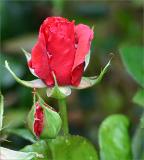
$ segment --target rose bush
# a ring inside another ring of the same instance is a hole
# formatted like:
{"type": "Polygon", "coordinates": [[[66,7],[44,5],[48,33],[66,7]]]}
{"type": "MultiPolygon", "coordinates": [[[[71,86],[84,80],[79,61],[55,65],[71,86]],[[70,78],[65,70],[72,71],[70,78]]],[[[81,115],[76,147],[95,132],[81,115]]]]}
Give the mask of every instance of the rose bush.
{"type": "Polygon", "coordinates": [[[44,20],[44,21],[40,27],[39,34],[37,42],[33,48],[32,51],[31,59],[29,60],[28,64],[30,68],[36,76],[40,78],[47,86],[54,86],[54,80],[52,72],[54,72],[57,81],[59,86],[63,86],[67,85],[78,86],[79,84],[84,70],[85,62],[86,55],[89,53],[91,42],[93,38],[93,32],[88,26],[83,24],[75,25],[73,20],[72,22],[71,22],[64,18],[60,17],[49,17],[44,20]]]}

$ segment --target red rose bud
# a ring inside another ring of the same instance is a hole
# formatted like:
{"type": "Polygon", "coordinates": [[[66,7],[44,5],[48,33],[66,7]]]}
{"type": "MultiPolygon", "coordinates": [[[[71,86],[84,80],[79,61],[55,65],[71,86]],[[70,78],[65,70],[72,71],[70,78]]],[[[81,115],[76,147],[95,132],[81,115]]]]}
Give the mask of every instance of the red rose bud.
{"type": "Polygon", "coordinates": [[[35,121],[34,122],[34,131],[37,137],[38,136],[39,137],[43,129],[43,124],[44,116],[43,109],[39,104],[38,102],[35,104],[36,108],[34,116],[35,121]]]}
{"type": "Polygon", "coordinates": [[[59,132],[61,127],[62,122],[60,117],[58,113],[55,111],[49,106],[40,102],[36,102],[35,105],[33,105],[31,110],[28,115],[28,126],[35,136],[39,138],[55,138],[59,132]]]}
{"type": "Polygon", "coordinates": [[[49,17],[44,20],[44,21],[40,27],[39,34],[37,42],[33,48],[32,50],[31,57],[28,63],[30,70],[32,70],[34,74],[38,77],[49,87],[54,86],[54,79],[52,73],[53,71],[54,73],[59,86],[65,86],[69,85],[74,86],[78,86],[80,83],[84,69],[87,66],[85,61],[87,56],[88,56],[90,49],[91,42],[93,38],[93,31],[88,26],[83,24],[75,25],[73,20],[72,22],[71,22],[64,18],[60,17],[49,17]]]}

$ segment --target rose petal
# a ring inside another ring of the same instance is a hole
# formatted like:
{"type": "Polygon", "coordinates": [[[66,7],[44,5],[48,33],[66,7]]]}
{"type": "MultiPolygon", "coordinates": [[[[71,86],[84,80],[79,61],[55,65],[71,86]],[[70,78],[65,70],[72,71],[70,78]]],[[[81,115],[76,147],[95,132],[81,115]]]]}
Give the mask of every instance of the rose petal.
{"type": "MultiPolygon", "coordinates": [[[[58,33],[51,33],[49,36],[51,39],[48,44],[48,49],[51,55],[50,65],[52,70],[53,70],[56,76],[58,84],[62,86],[63,85],[67,85],[71,84],[71,72],[74,61],[75,53],[74,41],[71,39],[62,35],[58,33]]],[[[73,36],[74,34],[74,25],[73,27],[73,36]]],[[[74,24],[70,24],[68,25],[72,25],[74,24]]]]}
{"type": "Polygon", "coordinates": [[[43,121],[44,121],[44,117],[43,108],[39,105],[38,101],[35,105],[36,108],[34,116],[35,121],[34,122],[34,131],[37,137],[40,137],[40,135],[42,131],[44,126],[43,121]]]}
{"type": "Polygon", "coordinates": [[[33,48],[32,50],[32,54],[31,65],[28,66],[31,67],[39,78],[43,80],[48,86],[52,86],[54,83],[54,82],[53,78],[51,74],[51,70],[49,66],[49,59],[48,54],[47,52],[45,43],[43,34],[41,33],[39,33],[39,38],[36,44],[33,48]]]}
{"type": "Polygon", "coordinates": [[[85,63],[85,58],[88,53],[89,53],[91,41],[93,38],[93,32],[88,26],[81,24],[80,24],[76,26],[75,29],[76,36],[76,40],[78,44],[77,45],[76,53],[74,63],[72,70],[72,85],[76,85],[77,86],[80,82],[81,77],[78,76],[82,75],[84,67],[83,69],[83,67],[85,63]]]}
{"type": "Polygon", "coordinates": [[[82,75],[84,70],[84,63],[81,64],[74,69],[72,73],[72,80],[71,81],[72,85],[77,86],[78,86],[81,80],[82,75]]]}

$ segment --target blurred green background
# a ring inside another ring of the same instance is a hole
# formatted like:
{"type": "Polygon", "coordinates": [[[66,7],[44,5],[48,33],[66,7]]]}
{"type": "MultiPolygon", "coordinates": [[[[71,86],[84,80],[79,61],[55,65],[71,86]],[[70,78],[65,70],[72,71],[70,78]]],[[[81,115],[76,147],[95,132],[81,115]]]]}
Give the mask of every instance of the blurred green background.
{"type": "MultiPolygon", "coordinates": [[[[89,66],[84,75],[89,76],[93,76],[100,73],[101,70],[111,57],[112,52],[114,55],[111,66],[108,72],[101,83],[89,89],[78,91],[73,91],[71,97],[70,95],[67,101],[68,105],[70,133],[73,134],[78,134],[87,137],[96,147],[98,143],[98,129],[100,124],[109,114],[120,113],[127,115],[131,122],[130,133],[132,138],[140,117],[142,109],[132,102],[132,98],[137,90],[138,86],[126,71],[122,63],[119,53],[120,46],[128,43],[132,45],[142,45],[143,40],[142,37],[142,13],[143,15],[142,1],[138,0],[128,0],[130,1],[114,0],[110,1],[106,0],[97,1],[97,0],[80,0],[68,1],[52,0],[54,1],[39,0],[35,1],[11,0],[0,1],[1,21],[1,73],[0,71],[1,89],[5,99],[5,109],[4,124],[7,126],[22,128],[26,126],[25,119],[26,121],[26,116],[32,105],[32,90],[19,85],[12,77],[4,67],[4,60],[8,60],[14,72],[21,78],[27,80],[35,79],[28,70],[26,59],[21,50],[23,48],[30,52],[37,39],[39,27],[46,17],[56,15],[65,17],[71,20],[75,20],[75,24],[83,23],[89,25],[90,27],[94,26],[94,38],[91,49],[91,58],[89,66]]],[[[1,145],[14,149],[19,149],[30,143],[29,142],[21,138],[11,134],[8,138],[9,142],[5,141],[1,145]]],[[[45,91],[41,90],[41,93],[48,104],[57,109],[57,100],[46,97],[45,91]]]]}

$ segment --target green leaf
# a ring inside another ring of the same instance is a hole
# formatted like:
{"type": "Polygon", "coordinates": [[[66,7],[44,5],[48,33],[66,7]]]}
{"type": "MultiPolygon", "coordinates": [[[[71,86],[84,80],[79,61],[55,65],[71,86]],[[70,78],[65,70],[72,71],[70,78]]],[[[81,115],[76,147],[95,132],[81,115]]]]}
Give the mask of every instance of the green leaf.
{"type": "Polygon", "coordinates": [[[139,89],[136,93],[133,98],[133,102],[139,105],[144,107],[144,89],[139,89]]]}
{"type": "Polygon", "coordinates": [[[144,48],[143,48],[139,46],[124,46],[120,48],[120,54],[122,58],[122,60],[128,72],[133,78],[133,79],[143,87],[144,87],[144,48]]]}
{"type": "MultiPolygon", "coordinates": [[[[64,137],[60,136],[55,139],[53,139],[45,141],[40,141],[32,145],[26,147],[22,150],[28,152],[28,151],[35,152],[43,154],[44,158],[44,160],[98,160],[98,156],[96,151],[92,144],[84,138],[79,136],[70,136],[64,137]]],[[[39,159],[34,159],[37,160],[39,159]]]]}
{"type": "Polygon", "coordinates": [[[80,86],[75,87],[71,87],[71,88],[76,89],[83,89],[91,87],[94,85],[98,84],[102,79],[104,75],[107,71],[110,65],[111,60],[110,60],[101,72],[99,76],[87,77],[82,77],[81,81],[79,85],[80,86]]]}
{"type": "Polygon", "coordinates": [[[35,153],[37,152],[26,152],[28,153],[18,151],[14,151],[6,148],[0,147],[1,154],[0,157],[2,160],[30,160],[35,157],[39,157],[39,159],[42,158],[42,155],[40,154],[35,153]]]}
{"type": "MultiPolygon", "coordinates": [[[[52,154],[48,145],[47,141],[41,140],[39,141],[38,141],[35,143],[31,145],[29,145],[23,148],[21,151],[26,152],[37,152],[38,154],[42,154],[43,155],[43,159],[42,160],[52,160],[52,154]]],[[[41,160],[39,158],[34,158],[34,160],[41,160]]]]}
{"type": "Polygon", "coordinates": [[[52,152],[53,158],[55,160],[98,160],[97,152],[96,151],[92,144],[84,138],[79,136],[69,136],[67,137],[57,137],[57,138],[50,141],[49,142],[50,148],[52,152]]]}
{"type": "Polygon", "coordinates": [[[9,129],[5,131],[11,134],[14,134],[23,138],[27,140],[28,140],[33,143],[37,141],[36,140],[35,137],[31,134],[29,130],[25,129],[9,129]]]}
{"type": "Polygon", "coordinates": [[[2,94],[1,93],[0,91],[0,132],[2,130],[3,124],[3,119],[4,105],[4,99],[2,94]]]}
{"type": "Polygon", "coordinates": [[[132,159],[131,154],[130,139],[128,134],[128,130],[129,122],[128,120],[125,116],[121,115],[112,115],[105,119],[102,123],[99,130],[99,136],[100,154],[101,160],[118,160],[116,159],[123,160],[128,160],[132,159]]]}
{"type": "Polygon", "coordinates": [[[137,128],[132,140],[132,148],[133,156],[134,160],[143,160],[144,156],[143,158],[144,154],[144,145],[143,147],[144,141],[144,130],[139,124],[138,128],[137,128]]]}
{"type": "Polygon", "coordinates": [[[6,60],[5,62],[5,66],[7,69],[11,74],[16,81],[22,85],[27,86],[25,87],[36,88],[45,88],[46,86],[40,79],[36,79],[31,81],[28,81],[22,80],[16,76],[14,72],[13,72],[9,66],[8,62],[6,60]]]}

